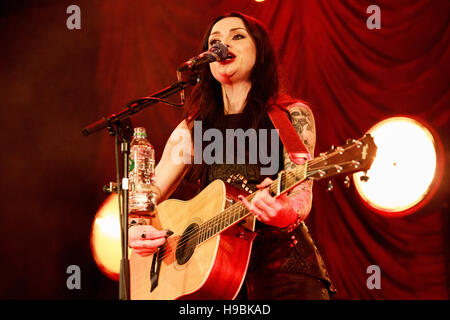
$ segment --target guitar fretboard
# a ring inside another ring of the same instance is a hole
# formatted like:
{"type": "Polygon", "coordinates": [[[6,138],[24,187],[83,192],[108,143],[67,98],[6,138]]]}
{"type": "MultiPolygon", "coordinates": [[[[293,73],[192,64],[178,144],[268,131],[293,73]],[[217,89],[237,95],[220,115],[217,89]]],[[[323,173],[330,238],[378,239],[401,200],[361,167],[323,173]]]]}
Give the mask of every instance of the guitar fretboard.
{"type": "MultiPolygon", "coordinates": [[[[201,224],[198,231],[198,238],[197,245],[220,233],[227,228],[236,223],[242,220],[252,213],[240,202],[237,202],[232,205],[217,215],[201,224]]],[[[298,166],[292,170],[281,173],[277,179],[272,182],[269,187],[271,195],[278,195],[287,191],[306,179],[307,175],[307,167],[308,161],[302,165],[298,166]]],[[[256,193],[253,193],[246,197],[248,201],[252,200],[256,193]]]]}

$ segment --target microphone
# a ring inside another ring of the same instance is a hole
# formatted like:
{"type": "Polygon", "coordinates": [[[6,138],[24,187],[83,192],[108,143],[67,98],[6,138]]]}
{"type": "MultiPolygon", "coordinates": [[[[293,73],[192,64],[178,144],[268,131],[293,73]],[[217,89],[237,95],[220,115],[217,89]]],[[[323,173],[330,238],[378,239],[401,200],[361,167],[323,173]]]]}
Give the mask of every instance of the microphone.
{"type": "Polygon", "coordinates": [[[181,72],[188,70],[193,70],[197,68],[206,63],[209,63],[217,61],[221,61],[226,59],[228,55],[228,48],[223,44],[219,42],[211,47],[209,50],[202,53],[192,58],[186,62],[181,65],[177,70],[181,72]]]}

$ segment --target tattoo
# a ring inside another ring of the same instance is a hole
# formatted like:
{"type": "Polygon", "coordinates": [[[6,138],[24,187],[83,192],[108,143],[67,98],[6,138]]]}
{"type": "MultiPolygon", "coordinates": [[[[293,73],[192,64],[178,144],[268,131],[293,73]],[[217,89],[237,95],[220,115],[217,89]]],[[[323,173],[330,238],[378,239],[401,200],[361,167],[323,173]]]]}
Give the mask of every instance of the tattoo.
{"type": "MultiPolygon", "coordinates": [[[[315,123],[313,115],[310,109],[305,105],[301,103],[296,103],[288,108],[290,113],[292,124],[311,156],[313,156],[314,152],[316,137],[315,123]]],[[[291,160],[285,147],[283,152],[284,156],[284,169],[289,170],[297,166],[291,160]]]]}
{"type": "MultiPolygon", "coordinates": [[[[309,153],[313,158],[316,139],[315,121],[311,110],[305,105],[301,103],[296,103],[288,108],[291,118],[292,124],[309,153]]],[[[311,208],[312,198],[312,190],[313,180],[306,180],[291,190],[289,194],[290,201],[294,208],[304,220],[308,214],[311,208]]],[[[296,164],[292,162],[285,147],[283,152],[284,158],[284,170],[290,170],[296,167],[296,164]]]]}
{"type": "MultiPolygon", "coordinates": [[[[302,186],[305,182],[303,182],[292,190],[291,191],[288,196],[289,201],[292,207],[298,214],[303,221],[307,217],[311,209],[312,203],[312,189],[306,189],[302,186]]],[[[306,181],[307,183],[311,181],[306,181]]]]}

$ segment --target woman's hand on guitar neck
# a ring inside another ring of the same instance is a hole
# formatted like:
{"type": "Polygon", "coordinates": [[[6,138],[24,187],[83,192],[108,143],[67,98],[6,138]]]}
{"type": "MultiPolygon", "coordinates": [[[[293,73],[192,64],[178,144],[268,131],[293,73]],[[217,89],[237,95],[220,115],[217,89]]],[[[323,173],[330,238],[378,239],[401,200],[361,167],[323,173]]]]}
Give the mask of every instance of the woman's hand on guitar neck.
{"type": "Polygon", "coordinates": [[[281,228],[285,227],[297,219],[298,214],[291,204],[291,203],[285,193],[277,198],[271,196],[267,187],[274,181],[267,177],[263,182],[257,185],[258,191],[250,202],[245,197],[239,196],[239,198],[245,207],[256,216],[258,220],[266,224],[281,228]]]}
{"type": "Polygon", "coordinates": [[[165,243],[167,237],[173,233],[168,230],[158,230],[150,225],[135,225],[130,227],[128,231],[129,241],[129,246],[137,253],[142,256],[147,256],[153,254],[159,247],[165,243]]]}

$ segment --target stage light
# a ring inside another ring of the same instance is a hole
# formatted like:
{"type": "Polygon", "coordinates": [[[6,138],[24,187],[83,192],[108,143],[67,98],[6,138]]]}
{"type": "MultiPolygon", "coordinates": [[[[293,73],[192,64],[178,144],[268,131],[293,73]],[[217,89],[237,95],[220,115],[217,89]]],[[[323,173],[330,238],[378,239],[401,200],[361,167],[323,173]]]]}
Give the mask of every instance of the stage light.
{"type": "Polygon", "coordinates": [[[414,212],[430,193],[432,184],[436,178],[437,166],[437,142],[431,133],[422,123],[407,117],[393,117],[380,122],[368,131],[373,137],[378,148],[376,157],[370,169],[367,173],[369,180],[365,182],[361,180],[362,172],[353,174],[353,179],[356,189],[363,200],[378,213],[388,216],[400,216],[414,212]]]}
{"type": "Polygon", "coordinates": [[[121,253],[120,219],[119,211],[118,198],[117,194],[113,194],[106,199],[97,213],[92,226],[91,235],[91,250],[95,261],[100,270],[107,276],[112,279],[117,281],[119,280],[121,253]]]}

